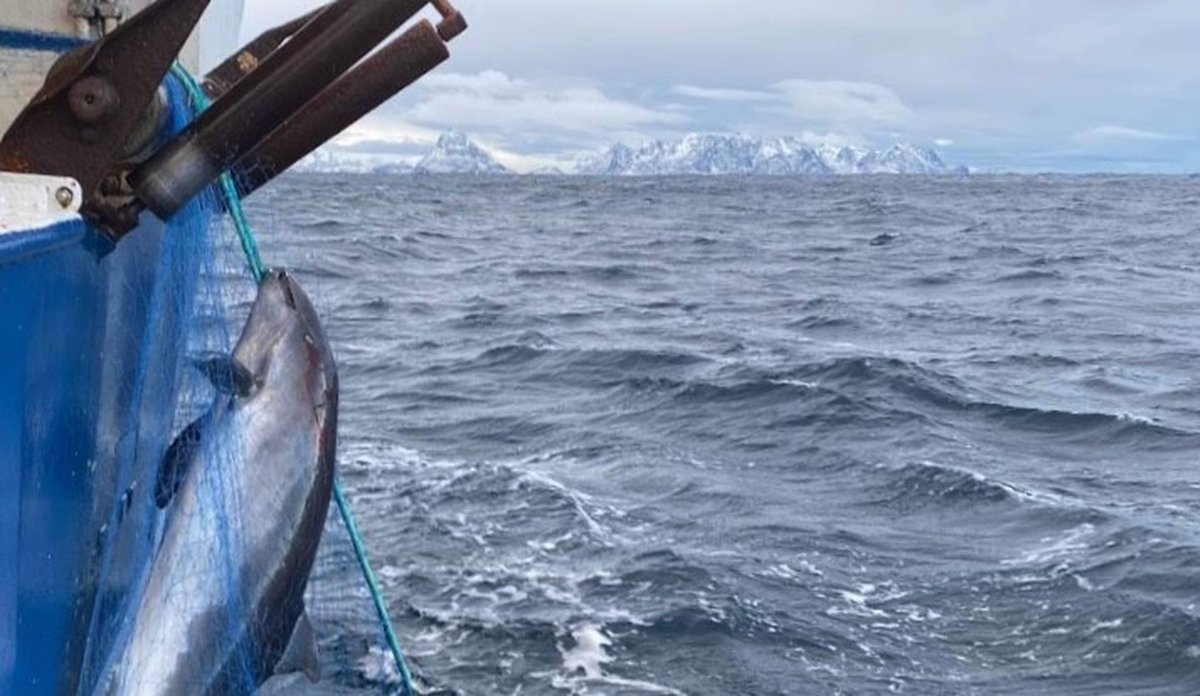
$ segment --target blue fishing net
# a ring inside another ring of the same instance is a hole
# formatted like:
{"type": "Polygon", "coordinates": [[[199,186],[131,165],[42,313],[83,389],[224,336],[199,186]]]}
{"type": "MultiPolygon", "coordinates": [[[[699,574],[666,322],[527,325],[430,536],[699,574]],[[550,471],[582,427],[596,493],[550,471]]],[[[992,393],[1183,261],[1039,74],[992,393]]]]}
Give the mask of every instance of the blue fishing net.
{"type": "MultiPolygon", "coordinates": [[[[256,625],[245,597],[247,580],[242,562],[247,550],[246,496],[255,494],[233,486],[234,471],[256,463],[240,459],[236,445],[206,447],[196,505],[213,524],[202,537],[190,540],[178,561],[180,583],[165,590],[174,607],[190,601],[212,603],[211,592],[222,597],[217,615],[190,622],[166,612],[152,629],[138,625],[139,610],[148,599],[147,585],[162,544],[168,514],[155,501],[155,481],[168,448],[193,423],[219,408],[224,396],[196,366],[199,358],[231,352],[256,293],[242,246],[230,223],[216,186],[178,212],[160,233],[140,228],[122,242],[109,261],[121,287],[110,288],[110,314],[143,317],[141,324],[109,321],[102,401],[105,405],[93,467],[95,543],[78,582],[74,626],[61,693],[81,694],[158,694],[161,683],[128,684],[115,679],[137,640],[163,646],[164,655],[182,644],[199,648],[206,640],[229,647],[221,664],[192,664],[195,692],[254,693],[267,675],[244,639],[248,632],[259,636],[270,628],[256,625]],[[121,273],[119,265],[155,263],[153,272],[121,273]],[[211,674],[219,665],[229,668],[217,679],[211,674]]],[[[307,585],[305,601],[320,644],[322,685],[390,692],[399,689],[399,676],[388,652],[347,531],[331,505],[316,563],[307,585]]],[[[183,84],[173,78],[167,82],[174,132],[182,129],[197,110],[183,84]]],[[[291,681],[283,692],[293,692],[306,684],[291,681]]]]}

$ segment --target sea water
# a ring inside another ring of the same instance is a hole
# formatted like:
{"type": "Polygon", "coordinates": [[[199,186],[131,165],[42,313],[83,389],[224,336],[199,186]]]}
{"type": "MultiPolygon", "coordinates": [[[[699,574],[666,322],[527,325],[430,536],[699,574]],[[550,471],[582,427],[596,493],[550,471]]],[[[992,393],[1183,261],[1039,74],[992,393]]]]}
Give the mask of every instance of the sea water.
{"type": "MultiPolygon", "coordinates": [[[[320,307],[342,376],[340,465],[412,665],[427,683],[463,694],[1185,694],[1200,688],[1200,179],[1131,177],[471,178],[301,175],[286,177],[251,200],[265,260],[290,267],[320,307]]],[[[376,692],[395,679],[369,611],[321,626],[323,649],[347,655],[351,667],[328,675],[331,689],[376,692]]],[[[327,564],[313,582],[362,596],[353,563],[327,564]]]]}

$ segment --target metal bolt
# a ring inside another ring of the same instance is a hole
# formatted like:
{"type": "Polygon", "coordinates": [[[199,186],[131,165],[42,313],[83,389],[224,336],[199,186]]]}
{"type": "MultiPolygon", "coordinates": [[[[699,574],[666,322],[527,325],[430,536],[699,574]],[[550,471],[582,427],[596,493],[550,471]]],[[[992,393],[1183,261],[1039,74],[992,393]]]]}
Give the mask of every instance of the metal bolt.
{"type": "Polygon", "coordinates": [[[109,80],[101,76],[88,76],[72,85],[68,93],[68,101],[71,112],[80,123],[93,126],[103,123],[116,113],[121,103],[120,94],[109,80]]]}
{"type": "Polygon", "coordinates": [[[63,186],[57,189],[55,193],[55,198],[62,208],[66,209],[70,207],[74,201],[75,194],[70,187],[63,186]]]}

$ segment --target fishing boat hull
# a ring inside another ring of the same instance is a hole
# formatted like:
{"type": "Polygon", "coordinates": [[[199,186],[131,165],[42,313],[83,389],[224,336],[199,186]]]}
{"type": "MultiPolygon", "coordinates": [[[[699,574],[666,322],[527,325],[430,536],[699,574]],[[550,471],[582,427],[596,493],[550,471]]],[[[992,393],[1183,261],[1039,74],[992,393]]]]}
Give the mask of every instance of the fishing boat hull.
{"type": "MultiPolygon", "coordinates": [[[[180,334],[181,302],[198,273],[195,261],[172,251],[168,226],[149,215],[115,250],[76,213],[55,208],[56,185],[32,178],[0,173],[0,437],[0,694],[76,694],[87,679],[87,665],[97,663],[87,642],[108,607],[118,607],[146,562],[151,541],[145,524],[113,546],[110,527],[130,476],[130,464],[161,455],[172,435],[179,342],[160,337],[180,334]]],[[[0,131],[4,130],[42,83],[48,69],[60,53],[86,41],[89,27],[68,15],[67,1],[15,0],[0,5],[0,131]]],[[[242,0],[213,0],[207,20],[183,56],[194,67],[231,53],[235,45],[242,0]]],[[[131,12],[150,2],[125,3],[131,12]]]]}
{"type": "Polygon", "coordinates": [[[151,311],[157,288],[178,279],[161,277],[164,224],[148,221],[118,249],[100,256],[95,232],[77,216],[42,227],[8,230],[0,235],[0,303],[6,311],[0,326],[0,469],[0,593],[0,694],[61,693],[79,674],[97,592],[123,593],[136,573],[137,558],[104,559],[98,542],[119,492],[120,467],[142,452],[161,451],[169,441],[175,400],[174,375],[150,374],[150,368],[178,364],[175,342],[154,340],[153,334],[177,331],[178,312],[151,311]],[[105,561],[110,564],[103,589],[96,585],[105,561]]]}

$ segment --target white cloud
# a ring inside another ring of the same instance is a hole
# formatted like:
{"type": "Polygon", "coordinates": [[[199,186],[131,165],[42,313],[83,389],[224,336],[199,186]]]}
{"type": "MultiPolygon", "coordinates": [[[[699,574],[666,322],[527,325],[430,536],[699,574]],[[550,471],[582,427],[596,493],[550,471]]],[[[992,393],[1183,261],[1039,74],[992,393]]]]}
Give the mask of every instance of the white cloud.
{"type": "MultiPolygon", "coordinates": [[[[739,107],[755,114],[760,124],[774,120],[776,131],[780,127],[794,132],[798,127],[824,129],[843,133],[878,134],[882,131],[908,125],[914,121],[914,113],[892,88],[875,83],[840,80],[789,79],[775,83],[764,89],[717,88],[685,84],[676,85],[671,92],[691,99],[723,103],[725,109],[739,107]]],[[[700,105],[693,105],[694,120],[703,121],[700,105]]]]}
{"type": "Polygon", "coordinates": [[[851,127],[856,129],[905,124],[913,118],[913,112],[891,88],[874,83],[837,80],[788,79],[774,84],[766,90],[755,90],[705,87],[686,84],[675,85],[673,93],[695,99],[746,104],[756,107],[777,111],[781,109],[800,122],[839,128],[851,127]]]}
{"type": "Polygon", "coordinates": [[[821,145],[839,147],[864,147],[870,145],[869,141],[859,135],[837,132],[828,132],[820,133],[806,130],[795,136],[808,145],[816,146],[821,145]]]}
{"type": "Polygon", "coordinates": [[[903,124],[912,118],[913,112],[891,88],[872,83],[835,80],[814,80],[794,79],[775,83],[774,88],[787,103],[796,116],[805,120],[843,127],[872,127],[903,124]]]}
{"type": "Polygon", "coordinates": [[[684,84],[676,86],[672,91],[676,94],[695,99],[736,102],[753,102],[776,101],[780,98],[778,94],[760,91],[726,88],[707,88],[684,84]]]}
{"type": "Polygon", "coordinates": [[[1071,138],[1075,141],[1082,144],[1109,143],[1121,141],[1130,142],[1161,142],[1191,140],[1190,137],[1160,132],[1127,127],[1114,125],[1101,125],[1075,133],[1071,138]]]}
{"type": "Polygon", "coordinates": [[[609,96],[595,86],[564,84],[552,81],[519,79],[494,70],[489,70],[474,74],[436,73],[419,82],[415,102],[403,112],[406,118],[417,123],[443,128],[451,125],[470,132],[509,134],[555,132],[594,135],[658,124],[677,123],[685,118],[679,114],[650,108],[609,96]]]}
{"type": "Polygon", "coordinates": [[[954,145],[954,140],[949,138],[934,138],[934,144],[938,147],[950,147],[954,145]]]}
{"type": "Polygon", "coordinates": [[[848,145],[865,145],[886,140],[928,137],[926,117],[919,119],[894,90],[881,84],[843,80],[788,79],[757,89],[743,89],[676,84],[671,92],[693,100],[687,108],[691,123],[703,124],[716,131],[736,129],[757,134],[796,135],[811,143],[838,143],[848,145]]]}
{"type": "Polygon", "coordinates": [[[345,149],[363,148],[373,143],[388,143],[394,146],[428,147],[435,143],[439,135],[440,131],[392,119],[381,122],[379,118],[370,116],[334,138],[333,143],[345,149]]]}

